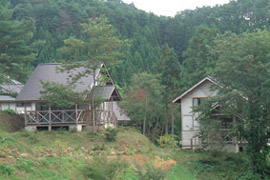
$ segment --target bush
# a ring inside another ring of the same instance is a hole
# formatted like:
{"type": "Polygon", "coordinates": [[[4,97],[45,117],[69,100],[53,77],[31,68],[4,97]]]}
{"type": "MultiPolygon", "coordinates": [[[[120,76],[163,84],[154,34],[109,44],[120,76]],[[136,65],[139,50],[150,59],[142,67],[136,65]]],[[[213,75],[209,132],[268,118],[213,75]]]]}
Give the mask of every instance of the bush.
{"type": "Polygon", "coordinates": [[[114,128],[107,128],[105,133],[105,137],[107,141],[111,142],[116,141],[117,130],[114,128]]]}
{"type": "Polygon", "coordinates": [[[0,164],[0,174],[4,175],[8,175],[8,176],[12,175],[14,170],[11,166],[7,165],[0,164]]]}
{"type": "Polygon", "coordinates": [[[100,151],[105,151],[106,149],[105,144],[100,145],[102,144],[96,144],[93,149],[93,151],[102,150],[100,151]]]}
{"type": "Polygon", "coordinates": [[[122,171],[130,166],[125,162],[121,161],[118,159],[110,159],[112,160],[107,159],[104,155],[104,157],[96,157],[88,164],[86,168],[84,168],[83,173],[86,178],[89,178],[95,180],[115,180],[119,178],[115,177],[122,171]]]}
{"type": "Polygon", "coordinates": [[[166,136],[161,136],[157,141],[157,142],[161,148],[176,148],[178,143],[176,139],[176,136],[174,135],[164,135],[166,136]]]}
{"type": "Polygon", "coordinates": [[[156,168],[155,166],[151,165],[146,165],[144,170],[140,171],[137,171],[137,172],[139,179],[144,180],[164,180],[168,172],[168,171],[160,169],[161,168],[156,168]]]}
{"type": "Polygon", "coordinates": [[[15,115],[16,113],[11,109],[6,109],[2,111],[10,115],[15,115]]]}

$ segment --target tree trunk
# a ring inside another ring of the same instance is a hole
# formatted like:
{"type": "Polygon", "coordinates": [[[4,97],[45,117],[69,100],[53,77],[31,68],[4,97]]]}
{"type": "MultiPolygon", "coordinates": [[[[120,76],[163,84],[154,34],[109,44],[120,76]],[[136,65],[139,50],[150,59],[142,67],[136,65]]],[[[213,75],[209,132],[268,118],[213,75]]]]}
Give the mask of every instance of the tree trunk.
{"type": "Polygon", "coordinates": [[[175,119],[174,114],[174,108],[172,103],[171,108],[171,134],[174,135],[174,117],[175,119]]]}
{"type": "Polygon", "coordinates": [[[92,89],[93,93],[91,101],[91,106],[92,114],[93,128],[93,134],[95,131],[96,119],[94,118],[96,118],[95,114],[95,110],[94,103],[95,105],[94,98],[95,98],[94,95],[95,97],[94,90],[96,82],[96,77],[95,79],[96,73],[94,68],[94,73],[93,82],[94,84],[92,89]]]}
{"type": "Polygon", "coordinates": [[[165,109],[165,135],[168,135],[169,128],[168,127],[168,105],[166,102],[165,109]]]}
{"type": "Polygon", "coordinates": [[[147,134],[146,133],[146,124],[147,112],[147,108],[148,104],[147,99],[146,97],[145,104],[145,112],[143,126],[143,135],[147,134]]]}

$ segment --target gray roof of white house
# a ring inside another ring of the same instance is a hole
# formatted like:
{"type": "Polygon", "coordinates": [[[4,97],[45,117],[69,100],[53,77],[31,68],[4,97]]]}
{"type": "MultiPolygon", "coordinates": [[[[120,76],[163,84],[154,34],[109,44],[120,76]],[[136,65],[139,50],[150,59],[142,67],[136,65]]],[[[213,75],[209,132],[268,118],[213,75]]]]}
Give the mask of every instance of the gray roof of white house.
{"type": "Polygon", "coordinates": [[[22,89],[24,85],[22,84],[3,84],[1,85],[0,86],[0,92],[11,94],[9,93],[20,93],[20,92],[22,89]]]}
{"type": "Polygon", "coordinates": [[[113,102],[113,110],[116,116],[118,121],[129,121],[130,119],[123,110],[124,109],[122,109],[118,106],[116,102],[113,102]]]}
{"type": "Polygon", "coordinates": [[[12,94],[16,94],[20,93],[20,92],[22,89],[24,85],[21,83],[17,81],[12,79],[8,76],[4,76],[5,82],[2,84],[0,84],[0,101],[3,102],[8,102],[15,101],[15,98],[10,95],[12,94]]]}
{"type": "MultiPolygon", "coordinates": [[[[40,92],[42,89],[42,85],[41,81],[46,82],[55,82],[61,84],[68,84],[68,83],[70,79],[70,75],[67,71],[61,72],[60,73],[59,68],[61,68],[61,63],[50,63],[48,64],[42,64],[38,65],[19,94],[16,99],[16,101],[34,101],[39,100],[41,96],[40,92]]],[[[78,82],[74,83],[75,87],[75,91],[80,92],[90,89],[93,84],[93,75],[88,75],[88,76],[80,78],[78,82]]],[[[72,72],[76,75],[76,74],[84,71],[84,69],[82,68],[78,68],[72,72]]]]}
{"type": "Polygon", "coordinates": [[[213,83],[214,84],[218,84],[210,77],[208,76],[206,77],[199,82],[183,93],[172,101],[172,103],[176,103],[180,102],[182,98],[188,94],[200,85],[206,81],[209,81],[213,83]]]}
{"type": "Polygon", "coordinates": [[[94,91],[95,95],[101,96],[102,97],[106,100],[109,100],[112,95],[113,91],[115,90],[115,86],[113,85],[108,85],[104,86],[100,86],[96,87],[94,91]]]}
{"type": "Polygon", "coordinates": [[[15,98],[11,96],[7,95],[0,95],[0,102],[15,102],[15,98]]]}

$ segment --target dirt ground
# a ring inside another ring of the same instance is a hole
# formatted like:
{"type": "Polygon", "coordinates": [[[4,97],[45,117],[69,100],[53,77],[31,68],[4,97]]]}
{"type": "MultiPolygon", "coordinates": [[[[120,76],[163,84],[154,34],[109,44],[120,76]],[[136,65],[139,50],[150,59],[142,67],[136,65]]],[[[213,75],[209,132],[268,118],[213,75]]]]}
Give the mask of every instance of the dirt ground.
{"type": "Polygon", "coordinates": [[[13,114],[9,114],[4,112],[0,112],[0,130],[4,130],[9,132],[13,132],[18,130],[24,128],[24,118],[20,115],[13,114]]]}

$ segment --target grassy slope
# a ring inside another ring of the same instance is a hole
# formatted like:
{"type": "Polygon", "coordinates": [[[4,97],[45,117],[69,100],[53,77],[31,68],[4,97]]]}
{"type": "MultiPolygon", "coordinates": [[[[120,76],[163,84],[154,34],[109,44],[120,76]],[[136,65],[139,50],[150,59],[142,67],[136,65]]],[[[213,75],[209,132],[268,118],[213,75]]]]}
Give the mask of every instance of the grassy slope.
{"type": "Polygon", "coordinates": [[[193,153],[186,151],[181,151],[177,152],[171,153],[171,157],[177,161],[183,167],[188,170],[188,172],[192,174],[192,176],[199,180],[224,180],[255,179],[251,177],[251,169],[250,165],[249,160],[245,154],[238,153],[240,154],[219,152],[215,151],[216,152],[201,152],[193,153]]]}
{"type": "MultiPolygon", "coordinates": [[[[99,132],[94,135],[90,132],[81,132],[81,133],[61,131],[45,132],[27,132],[22,130],[14,132],[14,122],[18,121],[17,117],[4,114],[0,116],[0,179],[53,179],[57,180],[66,179],[86,179],[91,167],[95,165],[95,157],[104,155],[105,158],[122,162],[128,162],[132,170],[130,171],[128,166],[124,171],[118,172],[122,176],[118,179],[136,180],[141,180],[133,174],[135,168],[144,171],[144,165],[154,163],[155,157],[159,156],[164,159],[173,159],[177,161],[177,164],[171,168],[166,178],[168,180],[215,180],[238,179],[249,170],[247,160],[244,155],[240,155],[221,153],[208,153],[204,152],[191,154],[193,153],[182,151],[163,153],[149,141],[150,140],[135,130],[131,129],[119,129],[115,142],[107,142],[105,137],[104,132],[99,132]]],[[[100,165],[101,175],[108,172],[102,170],[104,164],[100,165]]]]}
{"type": "Polygon", "coordinates": [[[144,154],[150,154],[156,147],[145,137],[139,133],[133,130],[122,130],[118,133],[116,142],[106,142],[105,137],[103,133],[98,133],[94,135],[90,132],[75,133],[62,131],[54,132],[33,132],[33,133],[22,131],[11,133],[2,133],[0,141],[0,179],[80,179],[84,179],[83,170],[87,163],[93,159],[93,156],[97,156],[99,154],[103,154],[109,158],[116,158],[118,154],[123,159],[141,164],[146,160],[152,158],[144,154]]]}

